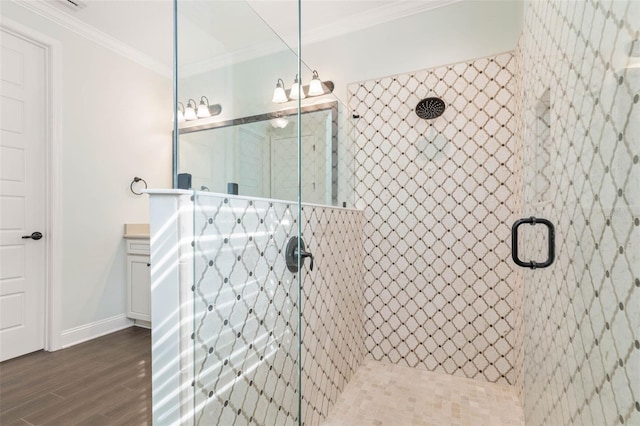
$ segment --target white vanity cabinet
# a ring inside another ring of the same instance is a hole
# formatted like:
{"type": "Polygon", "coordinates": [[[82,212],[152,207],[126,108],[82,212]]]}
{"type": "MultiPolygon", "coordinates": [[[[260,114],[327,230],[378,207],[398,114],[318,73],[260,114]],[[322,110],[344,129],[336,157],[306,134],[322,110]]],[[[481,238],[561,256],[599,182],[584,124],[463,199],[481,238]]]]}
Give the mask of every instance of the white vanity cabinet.
{"type": "Polygon", "coordinates": [[[136,325],[150,328],[151,324],[151,297],[150,262],[150,241],[148,237],[143,234],[125,234],[127,253],[127,317],[135,320],[136,325]]]}

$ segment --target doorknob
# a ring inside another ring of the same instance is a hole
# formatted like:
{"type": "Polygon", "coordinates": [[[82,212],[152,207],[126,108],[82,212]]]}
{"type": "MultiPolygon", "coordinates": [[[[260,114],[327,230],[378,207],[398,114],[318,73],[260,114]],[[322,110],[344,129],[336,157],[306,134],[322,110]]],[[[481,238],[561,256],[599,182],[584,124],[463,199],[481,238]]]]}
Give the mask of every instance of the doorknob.
{"type": "Polygon", "coordinates": [[[42,238],[43,236],[44,235],[40,232],[34,232],[30,235],[26,235],[21,237],[23,239],[29,239],[38,240],[42,238]]]}

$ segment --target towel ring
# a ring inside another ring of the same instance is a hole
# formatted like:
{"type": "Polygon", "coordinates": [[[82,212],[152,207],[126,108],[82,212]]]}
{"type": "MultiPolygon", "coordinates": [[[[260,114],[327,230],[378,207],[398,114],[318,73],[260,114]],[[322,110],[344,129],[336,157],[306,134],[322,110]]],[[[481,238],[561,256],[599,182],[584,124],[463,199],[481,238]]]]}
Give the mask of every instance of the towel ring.
{"type": "Polygon", "coordinates": [[[146,189],[148,188],[147,183],[145,180],[139,177],[134,177],[130,185],[130,189],[133,194],[138,195],[143,195],[142,192],[136,192],[133,187],[134,185],[135,184],[141,181],[144,183],[144,189],[146,189]]]}

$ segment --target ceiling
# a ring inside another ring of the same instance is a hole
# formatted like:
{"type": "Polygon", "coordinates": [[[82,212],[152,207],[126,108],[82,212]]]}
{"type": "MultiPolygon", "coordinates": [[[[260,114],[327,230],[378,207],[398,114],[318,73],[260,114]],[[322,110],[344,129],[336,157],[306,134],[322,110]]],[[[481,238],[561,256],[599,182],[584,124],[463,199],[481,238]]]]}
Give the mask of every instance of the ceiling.
{"type": "MultiPolygon", "coordinates": [[[[231,61],[240,61],[286,48],[285,43],[293,49],[297,44],[297,26],[298,9],[296,0],[178,0],[179,59],[181,67],[192,67],[194,72],[204,68],[212,68],[231,61]]],[[[65,6],[66,0],[15,0],[20,3],[39,9],[41,14],[49,13],[66,22],[68,26],[79,25],[90,31],[91,29],[128,47],[131,52],[137,51],[170,74],[172,62],[173,28],[173,0],[80,0],[81,7],[77,9],[65,6]]],[[[353,1],[319,0],[302,0],[301,7],[303,45],[367,28],[382,23],[453,3],[462,0],[357,0],[353,1]]]]}

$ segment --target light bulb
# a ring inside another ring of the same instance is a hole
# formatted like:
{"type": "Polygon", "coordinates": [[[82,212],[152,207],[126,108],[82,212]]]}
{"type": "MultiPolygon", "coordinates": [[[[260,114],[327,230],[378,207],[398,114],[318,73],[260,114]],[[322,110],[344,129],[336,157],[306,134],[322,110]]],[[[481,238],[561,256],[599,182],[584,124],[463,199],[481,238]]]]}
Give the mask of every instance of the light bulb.
{"type": "Polygon", "coordinates": [[[281,129],[286,127],[289,123],[287,119],[282,117],[278,117],[270,120],[270,123],[273,128],[277,128],[281,129]]]}
{"type": "Polygon", "coordinates": [[[197,109],[197,117],[200,118],[204,118],[212,116],[209,110],[209,104],[208,100],[209,99],[202,95],[200,103],[197,109]],[[206,102],[205,104],[205,100],[206,98],[206,102]]]}
{"type": "Polygon", "coordinates": [[[311,96],[316,96],[323,95],[324,93],[324,89],[323,89],[321,80],[319,78],[317,71],[313,70],[313,77],[309,85],[308,95],[311,96]]]}
{"type": "Polygon", "coordinates": [[[303,88],[300,83],[298,76],[297,74],[294,81],[294,82],[291,88],[290,94],[290,98],[293,99],[303,99],[306,97],[303,88]]]}
{"type": "Polygon", "coordinates": [[[286,95],[284,88],[284,83],[282,79],[278,79],[276,87],[274,90],[274,92],[272,100],[273,103],[283,103],[288,101],[289,100],[286,95]]]}
{"type": "Polygon", "coordinates": [[[186,121],[190,121],[198,119],[195,110],[196,103],[193,99],[189,99],[187,106],[185,109],[184,117],[186,121]]]}

